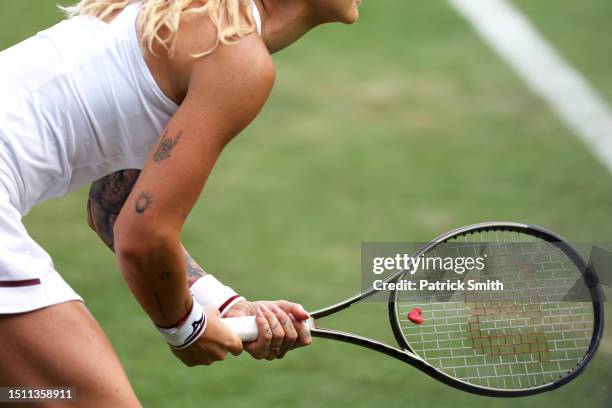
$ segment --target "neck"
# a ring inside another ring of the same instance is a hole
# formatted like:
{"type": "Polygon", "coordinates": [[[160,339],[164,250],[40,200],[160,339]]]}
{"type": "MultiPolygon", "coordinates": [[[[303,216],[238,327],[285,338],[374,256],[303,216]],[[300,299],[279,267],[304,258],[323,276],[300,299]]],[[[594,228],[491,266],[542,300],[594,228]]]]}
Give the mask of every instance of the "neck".
{"type": "Polygon", "coordinates": [[[297,40],[314,27],[322,23],[311,13],[306,1],[302,0],[285,0],[281,1],[271,0],[255,0],[258,6],[262,15],[263,25],[263,39],[269,51],[272,53],[282,50],[297,40]]]}

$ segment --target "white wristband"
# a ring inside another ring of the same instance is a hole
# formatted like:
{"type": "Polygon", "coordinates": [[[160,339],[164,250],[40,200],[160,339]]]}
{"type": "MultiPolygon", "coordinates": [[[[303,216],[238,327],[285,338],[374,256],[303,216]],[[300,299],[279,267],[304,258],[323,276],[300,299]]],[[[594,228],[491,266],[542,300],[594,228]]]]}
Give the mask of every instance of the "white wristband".
{"type": "Polygon", "coordinates": [[[239,295],[231,288],[222,284],[212,275],[208,274],[200,278],[191,286],[191,290],[196,300],[203,305],[209,305],[218,309],[222,317],[237,303],[245,300],[245,298],[239,295]]]}
{"type": "Polygon", "coordinates": [[[159,332],[169,345],[176,349],[183,349],[188,347],[191,345],[201,337],[205,330],[207,325],[207,319],[203,308],[194,297],[192,309],[187,317],[175,327],[171,328],[163,328],[156,326],[159,332]]]}

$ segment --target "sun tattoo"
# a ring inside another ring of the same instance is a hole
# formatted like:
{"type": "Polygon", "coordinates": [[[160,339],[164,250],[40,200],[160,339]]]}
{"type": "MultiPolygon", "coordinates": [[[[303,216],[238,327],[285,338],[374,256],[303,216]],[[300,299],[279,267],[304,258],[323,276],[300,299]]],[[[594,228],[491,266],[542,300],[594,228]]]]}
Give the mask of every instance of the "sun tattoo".
{"type": "Polygon", "coordinates": [[[179,141],[182,135],[182,131],[178,133],[174,139],[167,137],[167,130],[161,141],[159,146],[154,154],[154,161],[158,163],[171,157],[172,151],[179,141]]]}
{"type": "Polygon", "coordinates": [[[152,207],[153,201],[152,194],[145,192],[140,192],[135,202],[135,210],[138,214],[142,214],[146,211],[152,207]]]}

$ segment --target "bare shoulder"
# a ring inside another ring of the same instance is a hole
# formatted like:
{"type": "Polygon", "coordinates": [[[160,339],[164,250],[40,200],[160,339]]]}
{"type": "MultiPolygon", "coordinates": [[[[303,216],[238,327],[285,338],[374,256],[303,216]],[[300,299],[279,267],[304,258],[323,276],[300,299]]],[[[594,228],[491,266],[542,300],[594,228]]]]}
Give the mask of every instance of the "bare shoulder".
{"type": "Polygon", "coordinates": [[[216,81],[221,81],[226,89],[231,88],[233,83],[245,92],[251,91],[267,93],[272,86],[275,78],[275,68],[270,53],[259,35],[255,32],[240,39],[237,43],[229,45],[221,44],[216,45],[217,31],[207,15],[191,15],[187,14],[181,21],[181,26],[176,42],[174,53],[169,60],[170,69],[179,82],[175,85],[186,94],[199,86],[214,87],[216,81]],[[213,49],[212,54],[194,59],[194,55],[203,53],[213,49]]]}

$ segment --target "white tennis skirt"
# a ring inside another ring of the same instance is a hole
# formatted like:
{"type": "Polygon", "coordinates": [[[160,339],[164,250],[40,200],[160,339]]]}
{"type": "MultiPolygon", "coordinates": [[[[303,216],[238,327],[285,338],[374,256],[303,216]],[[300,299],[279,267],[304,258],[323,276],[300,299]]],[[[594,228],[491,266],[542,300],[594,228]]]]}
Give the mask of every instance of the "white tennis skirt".
{"type": "Polygon", "coordinates": [[[8,191],[0,180],[0,314],[12,314],[26,312],[73,300],[83,300],[63,279],[55,269],[51,257],[30,237],[21,221],[21,215],[11,202],[8,191]]]}

